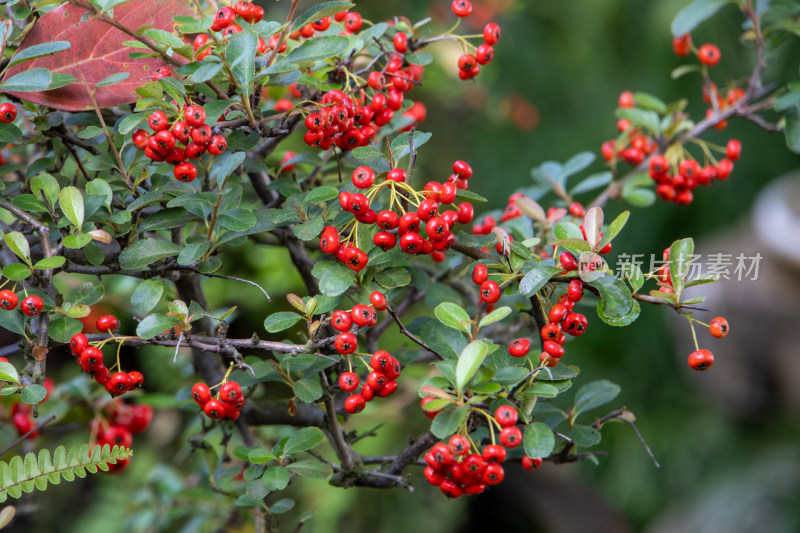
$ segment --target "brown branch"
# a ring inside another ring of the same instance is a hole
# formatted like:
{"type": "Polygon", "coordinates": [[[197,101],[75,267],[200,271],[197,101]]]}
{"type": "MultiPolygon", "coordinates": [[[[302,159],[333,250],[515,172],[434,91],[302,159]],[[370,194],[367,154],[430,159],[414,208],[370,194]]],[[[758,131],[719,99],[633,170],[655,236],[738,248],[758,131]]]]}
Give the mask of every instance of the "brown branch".
{"type": "Polygon", "coordinates": [[[398,314],[391,306],[387,305],[387,311],[400,328],[400,330],[404,335],[427,351],[434,355],[440,360],[445,360],[446,358],[433,349],[424,342],[409,331],[407,329],[402,323],[398,314]]]}

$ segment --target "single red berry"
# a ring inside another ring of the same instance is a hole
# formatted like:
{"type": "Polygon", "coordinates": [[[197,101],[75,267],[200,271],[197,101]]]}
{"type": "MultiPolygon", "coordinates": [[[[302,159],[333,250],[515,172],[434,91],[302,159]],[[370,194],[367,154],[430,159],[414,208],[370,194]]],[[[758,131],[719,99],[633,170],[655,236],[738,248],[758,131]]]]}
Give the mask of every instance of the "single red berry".
{"type": "Polygon", "coordinates": [[[219,392],[219,399],[224,402],[234,403],[242,399],[242,393],[241,386],[237,382],[229,381],[221,385],[219,392]]]}
{"type": "Polygon", "coordinates": [[[385,295],[379,291],[373,291],[370,295],[370,302],[374,309],[381,311],[385,310],[387,307],[387,303],[385,295]]]}
{"type": "Polygon", "coordinates": [[[687,33],[677,36],[673,38],[673,49],[675,54],[679,56],[687,56],[691,52],[692,42],[691,35],[687,33]]]}
{"type": "Polygon", "coordinates": [[[360,166],[354,170],[352,176],[352,182],[357,188],[364,189],[368,188],[373,185],[375,178],[375,172],[370,167],[364,166],[360,166]]]}
{"type": "Polygon", "coordinates": [[[221,135],[213,135],[210,139],[208,143],[208,152],[213,155],[219,155],[224,153],[227,147],[227,140],[221,135]]]}
{"type": "Polygon", "coordinates": [[[502,405],[496,409],[494,414],[496,419],[501,426],[513,426],[517,423],[518,419],[518,415],[517,411],[513,406],[509,405],[502,405]]]}
{"type": "Polygon", "coordinates": [[[446,479],[441,482],[439,487],[442,493],[449,499],[455,499],[460,497],[463,493],[463,491],[459,484],[452,480],[446,479]]]}
{"type": "Polygon", "coordinates": [[[726,148],[726,155],[729,160],[734,161],[738,160],[740,156],[742,146],[740,141],[736,139],[732,139],[727,142],[726,148]]]}
{"type": "Polygon", "coordinates": [[[558,323],[562,321],[567,311],[567,309],[563,302],[559,302],[552,307],[548,314],[548,321],[552,323],[558,323]]]}
{"type": "Polygon", "coordinates": [[[448,444],[452,451],[454,455],[459,456],[468,454],[470,450],[470,444],[468,439],[462,435],[454,435],[449,438],[448,444]]]}
{"type": "Polygon", "coordinates": [[[501,295],[499,285],[495,281],[491,280],[486,280],[481,284],[480,289],[480,299],[487,303],[492,304],[496,302],[500,299],[501,295]]]}
{"type": "Polygon", "coordinates": [[[391,181],[398,182],[402,183],[406,181],[407,174],[405,170],[398,168],[394,168],[389,171],[386,178],[387,181],[391,181]]]}
{"type": "Polygon", "coordinates": [[[97,319],[96,323],[96,327],[98,331],[103,332],[110,332],[115,330],[119,325],[119,321],[116,316],[112,315],[103,315],[97,319]]]}
{"type": "Polygon", "coordinates": [[[720,50],[716,45],[707,43],[702,45],[698,50],[698,58],[700,62],[707,66],[715,66],[719,61],[721,57],[720,50]]]}
{"type": "Polygon", "coordinates": [[[550,356],[556,358],[561,358],[564,354],[564,348],[558,342],[550,340],[546,340],[544,343],[544,351],[550,356]]]}
{"type": "Polygon", "coordinates": [[[337,253],[340,247],[340,238],[337,229],[333,226],[328,226],[323,231],[320,240],[320,247],[323,252],[329,254],[333,254],[337,253]]]}
{"type": "Polygon", "coordinates": [[[507,454],[505,448],[500,445],[492,444],[484,447],[482,451],[482,455],[483,459],[489,463],[501,463],[505,461],[507,454]]]}
{"type": "Polygon", "coordinates": [[[148,118],[148,125],[155,131],[159,131],[168,129],[169,127],[168,119],[166,115],[163,111],[160,110],[152,112],[148,118]]]}
{"type": "Polygon", "coordinates": [[[543,461],[541,457],[533,458],[526,455],[522,459],[522,465],[526,470],[531,471],[537,470],[541,466],[543,461]]]}
{"type": "Polygon", "coordinates": [[[727,320],[723,317],[715,317],[710,323],[709,330],[712,335],[717,338],[723,338],[728,334],[729,330],[729,325],[727,320]]]}
{"type": "Polygon", "coordinates": [[[698,371],[705,371],[713,365],[714,359],[713,353],[706,349],[700,349],[689,354],[688,363],[691,368],[698,371]]]}
{"type": "Polygon", "coordinates": [[[336,349],[340,354],[345,355],[355,352],[357,348],[357,338],[353,333],[347,332],[342,332],[335,338],[334,345],[336,349]]]}
{"type": "Polygon", "coordinates": [[[346,399],[344,405],[345,409],[348,413],[355,414],[361,412],[364,408],[366,404],[365,398],[358,394],[353,394],[346,399]]]}
{"type": "Polygon", "coordinates": [[[20,306],[22,311],[25,315],[30,317],[39,315],[43,308],[43,300],[38,296],[34,295],[30,295],[23,299],[20,306]]]}
{"type": "Polygon", "coordinates": [[[117,372],[111,376],[111,378],[106,385],[106,389],[114,396],[122,394],[132,389],[133,385],[133,380],[127,372],[117,372]]]}
{"type": "Polygon", "coordinates": [[[482,481],[487,485],[496,485],[500,483],[504,478],[504,470],[501,465],[495,463],[491,463],[487,465],[487,466],[482,476],[482,481]]]}
{"type": "Polygon", "coordinates": [[[729,177],[732,172],[734,167],[733,162],[729,159],[725,158],[720,160],[716,168],[717,172],[717,178],[724,181],[729,177]]]}
{"type": "Polygon", "coordinates": [[[184,162],[177,165],[174,170],[174,175],[177,180],[184,182],[190,182],[197,178],[197,169],[194,164],[188,162],[184,162]]]}
{"type": "Polygon", "coordinates": [[[196,383],[192,388],[191,394],[193,398],[201,408],[211,399],[211,395],[209,387],[204,383],[196,383]]]}
{"type": "Polygon", "coordinates": [[[373,325],[377,318],[376,310],[364,304],[357,304],[352,308],[351,314],[353,322],[358,326],[363,327],[373,325]]]}
{"type": "Polygon", "coordinates": [[[343,332],[348,331],[352,325],[352,317],[350,313],[340,310],[338,310],[333,313],[331,320],[331,325],[336,329],[343,332]]]}
{"type": "Polygon", "coordinates": [[[408,49],[408,39],[405,33],[400,32],[395,35],[393,41],[394,46],[395,50],[399,53],[406,53],[408,49]]]}
{"type": "Polygon", "coordinates": [[[77,357],[88,347],[88,339],[83,333],[79,333],[72,336],[70,343],[70,350],[73,355],[77,357]]]}
{"type": "Polygon", "coordinates": [[[362,18],[360,14],[356,12],[348,12],[344,20],[347,31],[351,33],[355,33],[361,29],[363,22],[362,18]]]}
{"type": "Polygon", "coordinates": [[[483,34],[484,42],[489,45],[495,45],[500,40],[501,34],[501,30],[498,24],[494,23],[489,23],[484,27],[483,34]]]}
{"type": "Polygon", "coordinates": [[[212,398],[206,402],[203,406],[203,410],[208,417],[214,419],[222,418],[225,413],[225,406],[222,401],[212,398]]]}
{"type": "Polygon", "coordinates": [[[144,378],[143,374],[138,371],[132,371],[128,373],[131,378],[132,382],[132,388],[140,388],[143,386],[144,378]]]}
{"type": "Polygon", "coordinates": [[[517,357],[517,358],[526,356],[529,353],[531,345],[530,340],[523,338],[519,338],[511,342],[508,349],[509,354],[513,357],[517,357]]]}
{"type": "Polygon", "coordinates": [[[394,248],[397,242],[397,239],[395,235],[384,231],[381,231],[376,234],[373,239],[373,243],[384,251],[394,248]]]}
{"type": "Polygon", "coordinates": [[[478,263],[474,266],[472,274],[472,280],[474,284],[480,285],[488,279],[488,269],[486,265],[478,263]]]}
{"type": "Polygon", "coordinates": [[[635,107],[634,94],[630,91],[623,91],[620,95],[618,99],[618,108],[631,108],[635,107]]]}
{"type": "Polygon", "coordinates": [[[559,261],[564,270],[569,271],[573,271],[578,270],[579,266],[575,257],[571,252],[565,251],[559,255],[559,261]]]}
{"type": "Polygon", "coordinates": [[[582,298],[583,292],[583,282],[579,279],[575,279],[570,282],[568,286],[568,290],[567,294],[568,300],[574,302],[578,302],[582,298]]]}
{"type": "Polygon", "coordinates": [[[79,362],[83,370],[87,371],[99,368],[103,363],[103,353],[98,347],[87,346],[80,354],[79,362]]]}
{"type": "Polygon", "coordinates": [[[504,428],[500,431],[499,439],[502,445],[508,448],[513,448],[521,444],[523,437],[521,431],[518,427],[514,426],[509,426],[504,428]]]}
{"type": "Polygon", "coordinates": [[[196,128],[203,126],[205,123],[206,117],[206,113],[203,107],[196,105],[190,105],[185,108],[184,112],[185,116],[185,120],[189,126],[196,128]]]}
{"type": "Polygon", "coordinates": [[[473,221],[474,213],[474,209],[472,205],[468,202],[462,202],[458,207],[458,222],[462,224],[468,224],[473,221]]]}
{"type": "Polygon", "coordinates": [[[359,385],[359,378],[355,373],[351,372],[343,372],[339,377],[338,383],[341,389],[346,392],[351,392],[357,389],[359,385]]]}
{"type": "Polygon", "coordinates": [[[11,123],[16,119],[17,115],[17,108],[13,103],[7,102],[0,105],[0,122],[7,123],[11,123]]]}
{"type": "Polygon", "coordinates": [[[494,51],[493,47],[487,44],[482,44],[478,46],[475,54],[476,60],[480,65],[486,65],[490,63],[493,59],[494,55],[494,51]]]}
{"type": "Polygon", "coordinates": [[[147,147],[148,143],[149,135],[145,130],[141,129],[137,129],[132,135],[132,142],[139,150],[143,150],[147,147]]]}
{"type": "Polygon", "coordinates": [[[434,468],[430,466],[426,466],[424,470],[424,475],[426,479],[431,485],[436,486],[440,486],[445,479],[442,474],[438,473],[434,468]]]}
{"type": "Polygon", "coordinates": [[[581,218],[585,217],[586,213],[584,207],[578,202],[573,202],[569,207],[568,211],[571,215],[576,217],[581,218]]]}
{"type": "Polygon", "coordinates": [[[12,310],[16,308],[18,304],[19,300],[18,295],[12,291],[5,289],[0,292],[0,308],[7,310],[12,310]]]}
{"type": "MultiPolygon", "coordinates": [[[[29,414],[20,412],[13,415],[12,422],[20,436],[25,434],[32,430],[35,426],[34,422],[29,414]]],[[[38,435],[38,430],[27,437],[28,439],[32,439],[38,435]]]]}
{"type": "Polygon", "coordinates": [[[454,14],[459,17],[465,17],[469,16],[472,12],[472,3],[468,0],[453,0],[451,5],[451,9],[454,14]]]}

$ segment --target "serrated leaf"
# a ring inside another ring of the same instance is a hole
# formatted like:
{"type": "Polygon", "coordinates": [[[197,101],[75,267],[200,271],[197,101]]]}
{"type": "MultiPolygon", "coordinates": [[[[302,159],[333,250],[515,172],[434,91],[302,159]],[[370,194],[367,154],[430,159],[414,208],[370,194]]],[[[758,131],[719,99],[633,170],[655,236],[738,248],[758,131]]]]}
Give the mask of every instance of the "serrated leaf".
{"type": "Polygon", "coordinates": [[[488,352],[488,346],[482,341],[479,340],[469,343],[459,356],[456,368],[456,387],[458,391],[463,391],[467,384],[477,372],[481,366],[488,352]]]}
{"type": "Polygon", "coordinates": [[[285,489],[290,480],[289,470],[281,466],[272,466],[266,470],[262,478],[263,485],[270,490],[277,491],[285,489]]]}
{"type": "Polygon", "coordinates": [[[48,329],[48,335],[55,341],[68,344],[72,336],[82,331],[83,325],[79,320],[73,318],[63,317],[57,317],[52,320],[48,329]]]}
{"type": "MultiPolygon", "coordinates": [[[[298,475],[314,479],[326,479],[332,475],[333,471],[331,467],[327,464],[317,460],[301,460],[286,466],[287,470],[298,475]]],[[[272,509],[274,513],[274,503],[272,509]]]]}
{"type": "Polygon", "coordinates": [[[239,457],[241,458],[245,458],[252,463],[257,464],[262,464],[276,459],[275,455],[263,448],[256,447],[251,449],[250,450],[246,457],[239,457]]]}

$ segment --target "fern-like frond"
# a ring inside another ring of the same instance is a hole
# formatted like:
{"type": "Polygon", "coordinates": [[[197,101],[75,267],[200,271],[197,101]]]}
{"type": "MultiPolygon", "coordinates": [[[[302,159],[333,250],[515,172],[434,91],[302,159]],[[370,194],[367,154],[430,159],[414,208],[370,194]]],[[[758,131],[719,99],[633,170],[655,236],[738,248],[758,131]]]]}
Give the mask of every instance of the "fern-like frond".
{"type": "Polygon", "coordinates": [[[38,456],[34,453],[28,453],[24,457],[14,456],[9,463],[0,460],[0,503],[5,502],[8,497],[18,498],[24,493],[29,493],[36,489],[42,491],[47,490],[48,484],[59,484],[61,480],[72,481],[75,477],[84,478],[88,472],[94,474],[99,470],[108,471],[109,465],[132,456],[133,450],[118,446],[110,447],[107,443],[101,448],[98,444],[91,447],[85,444],[71,448],[68,453],[64,446],[57,447],[51,457],[49,450],[45,449],[40,450],[38,456]]]}

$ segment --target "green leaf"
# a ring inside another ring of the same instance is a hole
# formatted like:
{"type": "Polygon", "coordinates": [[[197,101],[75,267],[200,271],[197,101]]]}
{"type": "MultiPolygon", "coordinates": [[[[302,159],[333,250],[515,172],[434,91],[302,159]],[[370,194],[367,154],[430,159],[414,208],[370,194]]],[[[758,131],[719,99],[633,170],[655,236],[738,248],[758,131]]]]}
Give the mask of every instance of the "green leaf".
{"type": "Polygon", "coordinates": [[[532,458],[546,458],[551,454],[555,446],[555,437],[551,428],[542,422],[533,422],[525,427],[523,435],[523,446],[526,455],[532,458]]]}
{"type": "Polygon", "coordinates": [[[67,317],[79,319],[84,318],[91,314],[91,310],[89,306],[81,304],[82,305],[77,305],[71,306],[67,312],[67,317]]]}
{"type": "Polygon", "coordinates": [[[166,46],[178,49],[184,46],[183,41],[176,35],[164,30],[154,28],[150,28],[144,31],[144,35],[157,42],[166,45],[166,46]]]}
{"type": "Polygon", "coordinates": [[[684,287],[687,275],[690,271],[694,250],[694,244],[692,238],[685,238],[674,242],[670,248],[670,273],[674,290],[679,299],[684,287]]]}
{"type": "Polygon", "coordinates": [[[307,40],[284,57],[283,61],[289,63],[312,62],[327,59],[338,55],[346,51],[350,45],[350,40],[346,37],[335,35],[326,35],[307,40]]]}
{"type": "Polygon", "coordinates": [[[8,67],[30,60],[48,55],[51,55],[70,48],[71,43],[67,41],[50,41],[25,48],[17,51],[7,66],[8,67]]]}
{"type": "Polygon", "coordinates": [[[365,160],[379,158],[385,158],[384,154],[376,148],[372,146],[356,147],[351,153],[352,153],[353,158],[360,160],[365,160]]]}
{"type": "Polygon", "coordinates": [[[311,203],[324,202],[338,197],[339,191],[335,187],[327,186],[319,186],[321,187],[316,187],[307,193],[302,202],[303,205],[311,203]]]}
{"type": "Polygon", "coordinates": [[[458,392],[463,391],[465,387],[481,366],[488,352],[488,346],[482,341],[479,340],[469,343],[459,356],[456,368],[456,385],[458,392]]]}
{"type": "Polygon", "coordinates": [[[450,302],[443,302],[434,309],[434,314],[441,323],[451,328],[463,331],[471,335],[471,319],[465,310],[457,304],[450,302]]]}
{"type": "Polygon", "coordinates": [[[111,204],[113,197],[113,192],[107,182],[100,178],[96,178],[86,183],[86,190],[89,195],[98,196],[104,197],[103,204],[107,209],[111,210],[111,204]]]}
{"type": "Polygon", "coordinates": [[[615,219],[609,226],[601,242],[597,247],[602,250],[606,243],[611,242],[619,233],[624,227],[630,215],[630,211],[625,211],[618,215],[615,219]]]}
{"type": "Polygon", "coordinates": [[[7,144],[19,145],[22,141],[22,131],[14,124],[0,122],[0,142],[7,144]]]}
{"type": "Polygon", "coordinates": [[[33,265],[36,270],[49,270],[59,268],[65,264],[66,258],[62,256],[53,256],[48,258],[44,258],[40,260],[33,265]]]}
{"type": "Polygon", "coordinates": [[[580,414],[610,402],[616,398],[622,389],[619,386],[607,380],[598,380],[589,383],[580,388],[576,393],[575,400],[575,404],[572,411],[574,421],[580,414]]]}
{"type": "Polygon", "coordinates": [[[288,470],[281,466],[272,466],[266,470],[262,478],[263,483],[265,487],[273,491],[279,491],[285,489],[290,480],[290,475],[288,470]]]}
{"type": "Polygon", "coordinates": [[[21,263],[12,263],[2,268],[2,275],[12,281],[22,281],[32,275],[32,270],[27,266],[21,263]]]}
{"type": "Polygon", "coordinates": [[[122,118],[118,125],[119,133],[124,135],[136,129],[139,124],[147,117],[147,113],[133,113],[122,118]]]}
{"type": "Polygon", "coordinates": [[[344,293],[352,284],[354,280],[354,272],[344,265],[331,261],[318,261],[314,266],[312,270],[312,274],[319,279],[319,286],[320,290],[324,295],[333,297],[344,293]]]}
{"type": "Polygon", "coordinates": [[[468,406],[456,406],[454,405],[441,411],[433,420],[431,427],[431,431],[438,439],[443,439],[455,433],[463,423],[468,413],[468,406]]]}
{"type": "Polygon", "coordinates": [[[29,245],[23,234],[17,231],[16,231],[5,234],[2,238],[10,250],[27,264],[30,264],[30,250],[29,245]]]}
{"type": "Polygon", "coordinates": [[[62,242],[66,248],[73,249],[79,249],[84,247],[90,243],[92,239],[91,235],[87,234],[83,234],[69,235],[64,238],[62,242]]]}
{"type": "Polygon", "coordinates": [[[623,197],[626,202],[635,207],[646,208],[654,204],[656,199],[656,194],[653,190],[645,188],[640,188],[633,187],[623,189],[623,197]]]}
{"type": "Polygon", "coordinates": [[[145,270],[150,263],[178,255],[182,250],[181,246],[168,241],[152,238],[147,238],[135,242],[124,249],[119,256],[120,264],[124,269],[141,270],[145,270]]]}
{"type": "Polygon", "coordinates": [[[84,203],[82,194],[76,187],[68,186],[61,190],[59,197],[59,205],[69,221],[80,230],[84,220],[84,203]]]}
{"type": "Polygon", "coordinates": [[[291,455],[311,449],[322,443],[325,439],[324,435],[320,429],[315,427],[307,427],[299,430],[290,437],[285,444],[283,450],[283,455],[291,455]]]}
{"type": "Polygon", "coordinates": [[[276,459],[275,455],[263,448],[257,447],[250,449],[247,458],[251,463],[256,464],[262,464],[276,459]]]}
{"type": "Polygon", "coordinates": [[[293,312],[277,312],[267,317],[264,323],[265,329],[270,333],[276,333],[288,329],[304,318],[300,315],[293,312]]]}
{"type": "Polygon", "coordinates": [[[232,172],[244,162],[246,156],[245,152],[227,152],[217,157],[215,157],[210,171],[209,176],[212,181],[216,181],[217,185],[222,188],[225,181],[232,172]]]}
{"type": "Polygon", "coordinates": [[[15,383],[20,383],[18,374],[15,367],[11,363],[3,361],[0,361],[0,381],[15,383]]]}
{"type": "Polygon", "coordinates": [[[55,206],[59,196],[60,187],[56,179],[48,173],[41,173],[32,178],[30,183],[31,191],[36,197],[42,200],[46,199],[50,206],[55,206]]]}
{"type": "Polygon", "coordinates": [[[140,313],[145,314],[153,310],[160,301],[164,291],[164,281],[158,278],[151,278],[140,283],[133,292],[131,296],[131,303],[140,313]]]}
{"type": "Polygon", "coordinates": [[[193,242],[186,245],[178,256],[177,261],[179,265],[190,265],[200,260],[213,244],[212,242],[203,240],[204,241],[193,242]]]}
{"type": "Polygon", "coordinates": [[[72,83],[74,83],[78,80],[73,76],[66,73],[54,73],[52,75],[51,82],[47,90],[51,90],[63,87],[72,83]]]}
{"type": "Polygon", "coordinates": [[[552,277],[561,272],[560,268],[540,263],[535,263],[529,272],[527,272],[520,282],[519,292],[524,296],[529,297],[539,291],[552,277]]]}
{"type": "Polygon", "coordinates": [[[598,289],[600,293],[601,300],[598,304],[598,314],[603,320],[612,325],[626,325],[613,323],[628,316],[635,310],[634,302],[630,290],[624,282],[613,275],[607,273],[602,277],[588,282],[588,284],[598,289]]]}
{"type": "Polygon", "coordinates": [[[646,130],[651,133],[660,133],[660,120],[658,114],[654,111],[650,111],[634,108],[624,108],[617,110],[616,114],[618,118],[628,119],[634,125],[646,130]]]}
{"type": "Polygon", "coordinates": [[[101,284],[96,285],[90,282],[85,282],[74,289],[69,299],[70,302],[76,305],[78,304],[93,305],[102,299],[106,288],[101,284]]]}
{"type": "Polygon", "coordinates": [[[562,171],[562,175],[566,178],[588,168],[595,159],[596,157],[594,153],[590,152],[582,152],[577,154],[568,160],[564,165],[562,171]]]}
{"type": "Polygon", "coordinates": [[[136,329],[136,334],[143,339],[149,339],[154,337],[173,327],[180,325],[181,321],[173,317],[161,314],[151,314],[143,319],[138,325],[136,329]]]}
{"type": "Polygon", "coordinates": [[[62,317],[57,317],[51,321],[48,330],[48,334],[54,341],[65,343],[69,343],[73,335],[82,332],[83,324],[78,320],[74,318],[62,317]]]}
{"type": "Polygon", "coordinates": [[[611,182],[613,175],[608,171],[592,174],[583,180],[570,190],[570,194],[574,195],[583,193],[603,187],[604,187],[611,182]]]}
{"type": "Polygon", "coordinates": [[[302,379],[295,381],[292,387],[295,394],[300,400],[306,403],[313,403],[320,399],[323,393],[323,390],[318,377],[313,374],[307,376],[302,379]]]}
{"type": "Polygon", "coordinates": [[[226,58],[230,63],[231,70],[235,79],[244,91],[245,94],[249,95],[255,76],[255,57],[257,52],[258,36],[254,31],[245,31],[233,35],[228,40],[225,51],[226,58]]]}
{"type": "Polygon", "coordinates": [[[320,215],[303,223],[293,226],[293,230],[298,239],[305,241],[311,240],[317,237],[322,231],[325,224],[323,217],[320,215]]]}
{"type": "MultiPolygon", "coordinates": [[[[399,134],[392,142],[391,147],[392,155],[395,161],[396,162],[410,153],[409,134],[399,134]]],[[[428,141],[432,137],[431,133],[416,131],[413,132],[413,141],[414,149],[418,150],[420,146],[428,141]]]]}
{"type": "Polygon", "coordinates": [[[301,460],[286,466],[287,470],[298,475],[314,479],[326,479],[332,475],[333,471],[331,467],[325,463],[317,460],[301,460]]]}
{"type": "Polygon", "coordinates": [[[567,431],[567,435],[577,447],[589,447],[594,446],[600,443],[602,439],[601,433],[596,429],[589,426],[579,424],[575,424],[567,431]]]}
{"type": "Polygon", "coordinates": [[[294,21],[292,25],[292,31],[299,29],[307,24],[321,19],[347,10],[356,5],[352,3],[335,1],[327,1],[316,5],[304,12],[298,17],[294,21]]]}
{"type": "Polygon", "coordinates": [[[726,4],[730,3],[734,0],[696,0],[682,9],[673,20],[671,25],[671,29],[673,36],[680,36],[689,33],[701,23],[711,17],[722,7],[726,4]]]}
{"type": "Polygon", "coordinates": [[[231,104],[231,101],[221,100],[212,100],[203,105],[203,107],[206,112],[206,119],[205,123],[212,127],[231,104]]]}
{"type": "Polygon", "coordinates": [[[242,232],[250,229],[258,222],[254,213],[245,209],[233,209],[222,214],[219,218],[220,225],[229,230],[242,232]]]}
{"type": "Polygon", "coordinates": [[[796,106],[788,112],[787,112],[784,118],[785,120],[784,133],[787,147],[794,153],[800,154],[800,106],[796,106]]]}
{"type": "Polygon", "coordinates": [[[647,110],[651,110],[664,115],[668,110],[667,106],[663,101],[656,97],[647,93],[641,92],[636,92],[634,95],[634,100],[636,107],[647,110]]]}
{"type": "Polygon", "coordinates": [[[47,90],[51,82],[52,76],[49,70],[42,68],[35,68],[23,71],[0,83],[0,89],[7,92],[35,92],[47,90]]]}
{"type": "Polygon", "coordinates": [[[36,404],[43,400],[47,394],[47,390],[44,386],[37,384],[32,384],[25,387],[21,390],[20,398],[23,403],[30,404],[36,404]]]}
{"type": "Polygon", "coordinates": [[[382,287],[386,289],[389,289],[408,286],[411,281],[411,275],[406,268],[399,267],[397,268],[389,268],[375,273],[374,277],[376,282],[382,287]]]}
{"type": "Polygon", "coordinates": [[[510,314],[511,314],[512,310],[509,306],[504,306],[494,310],[490,313],[481,319],[479,325],[479,329],[493,323],[501,320],[510,314]]]}
{"type": "Polygon", "coordinates": [[[130,72],[119,72],[106,77],[98,82],[95,87],[100,88],[109,86],[114,85],[121,82],[126,80],[130,76],[130,72]]]}

